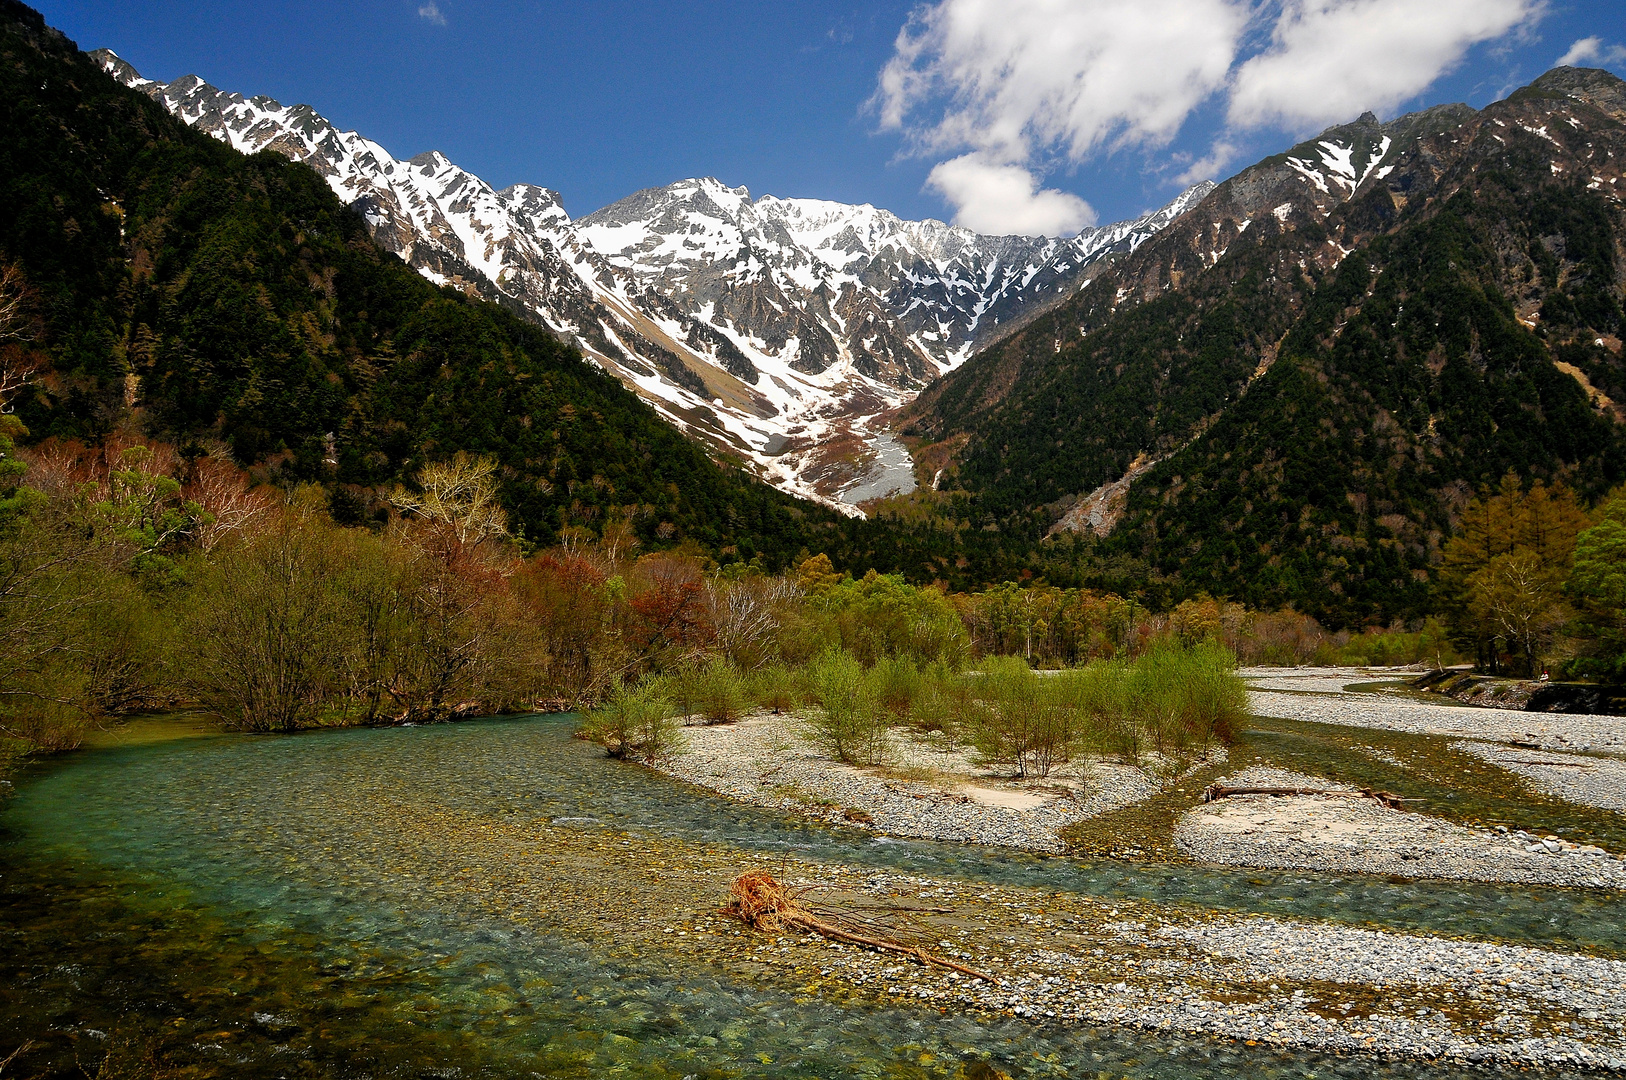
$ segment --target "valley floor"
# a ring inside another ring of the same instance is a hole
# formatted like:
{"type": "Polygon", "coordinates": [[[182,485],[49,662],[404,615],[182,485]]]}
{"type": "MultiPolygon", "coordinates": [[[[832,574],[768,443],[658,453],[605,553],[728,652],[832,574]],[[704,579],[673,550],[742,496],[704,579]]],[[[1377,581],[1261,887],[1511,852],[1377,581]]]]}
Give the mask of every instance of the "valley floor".
{"type": "MultiPolygon", "coordinates": [[[[814,987],[949,1008],[1001,1012],[1041,1023],[1080,1021],[1207,1034],[1269,1045],[1381,1055],[1540,1065],[1582,1065],[1608,1070],[1626,1069],[1626,961],[1514,945],[1358,928],[1335,923],[1194,910],[1185,905],[1103,900],[1090,897],[798,865],[789,883],[814,888],[817,902],[871,914],[912,906],[932,913],[912,916],[915,937],[933,942],[944,955],[999,977],[998,986],[809,935],[749,937],[740,946],[750,963],[794,972],[814,987]]],[[[706,936],[742,934],[736,924],[704,914],[684,928],[706,936]]]]}
{"type": "MultiPolygon", "coordinates": [[[[748,937],[738,945],[750,963],[795,970],[825,989],[997,1012],[1044,1022],[1076,1020],[1215,1034],[1263,1044],[1467,1061],[1626,1069],[1626,960],[1535,947],[1136,901],[1118,901],[802,863],[782,863],[778,870],[820,902],[851,911],[904,909],[915,938],[1001,980],[998,986],[810,936],[748,937]]],[[[1098,759],[1070,763],[1043,780],[1017,780],[980,767],[969,753],[931,736],[895,736],[888,766],[862,769],[836,763],[812,745],[795,717],[758,715],[736,725],[686,729],[686,747],[656,766],[663,772],[733,798],[879,834],[989,844],[1040,852],[1087,851],[1119,822],[1163,829],[1169,846],[1130,839],[1115,842],[1135,858],[1159,850],[1175,861],[1306,872],[1332,883],[1383,874],[1397,888],[1425,879],[1585,887],[1614,912],[1626,897],[1626,865],[1619,846],[1575,842],[1540,830],[1467,823],[1357,797],[1248,795],[1201,802],[1202,789],[1215,780],[1234,785],[1351,789],[1325,776],[1282,768],[1248,740],[1196,763],[1144,760],[1139,767],[1098,759]]],[[[1389,671],[1249,671],[1255,713],[1296,723],[1399,732],[1443,753],[1470,754],[1524,792],[1535,815],[1561,799],[1615,837],[1626,721],[1616,717],[1552,716],[1430,705],[1404,698],[1389,671]],[[1568,746],[1572,755],[1526,748],[1568,746]],[[1388,679],[1389,687],[1343,688],[1388,679]]],[[[1382,766],[1415,768],[1420,788],[1429,770],[1392,749],[1362,744],[1354,744],[1382,766]]],[[[687,928],[704,936],[742,934],[735,923],[702,914],[687,928]]]]}

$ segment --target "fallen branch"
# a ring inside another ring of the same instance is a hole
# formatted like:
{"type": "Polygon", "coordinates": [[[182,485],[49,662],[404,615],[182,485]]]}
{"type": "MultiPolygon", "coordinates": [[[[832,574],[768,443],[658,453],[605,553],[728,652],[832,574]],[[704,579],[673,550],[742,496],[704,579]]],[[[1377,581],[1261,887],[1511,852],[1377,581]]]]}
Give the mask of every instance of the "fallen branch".
{"type": "Polygon", "coordinates": [[[0,1059],[0,1072],[3,1072],[5,1068],[9,1066],[19,1057],[30,1050],[35,1044],[30,1040],[25,1042],[4,1059],[0,1059]]]}
{"type": "Polygon", "coordinates": [[[1304,787],[1232,787],[1214,783],[1203,792],[1203,802],[1208,803],[1223,798],[1242,795],[1268,795],[1273,796],[1310,795],[1344,797],[1371,798],[1393,809],[1404,809],[1404,803],[1425,801],[1417,798],[1406,798],[1390,792],[1363,788],[1356,790],[1332,789],[1320,789],[1304,787]]]}
{"type": "Polygon", "coordinates": [[[999,980],[992,975],[964,966],[915,946],[856,933],[827,922],[816,912],[800,903],[800,894],[788,889],[765,871],[749,871],[735,878],[730,887],[731,900],[722,913],[736,917],[755,929],[770,932],[786,929],[809,931],[831,939],[911,956],[928,966],[934,964],[999,985],[999,980]]]}

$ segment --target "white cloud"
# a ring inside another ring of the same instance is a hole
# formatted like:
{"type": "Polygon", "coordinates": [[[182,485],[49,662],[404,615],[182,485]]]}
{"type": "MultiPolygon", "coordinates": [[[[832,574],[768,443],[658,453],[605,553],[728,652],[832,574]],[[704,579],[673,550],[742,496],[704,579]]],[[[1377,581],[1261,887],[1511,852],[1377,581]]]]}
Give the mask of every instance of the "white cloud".
{"type": "Polygon", "coordinates": [[[1161,145],[1173,137],[1190,111],[1223,84],[1247,21],[1246,0],[945,0],[917,11],[897,37],[894,56],[882,71],[875,100],[883,129],[905,129],[923,151],[969,148],[1005,162],[1028,161],[1036,149],[1055,146],[1077,162],[1098,149],[1138,144],[1161,145]]]}
{"type": "Polygon", "coordinates": [[[1602,64],[1615,65],[1626,64],[1626,48],[1618,45],[1604,45],[1600,37],[1592,36],[1575,41],[1565,54],[1555,62],[1555,66],[1590,66],[1602,64]]]}
{"type": "Polygon", "coordinates": [[[443,26],[447,24],[446,18],[440,9],[436,0],[430,0],[418,8],[418,15],[425,20],[435,25],[443,26]]]}
{"type": "Polygon", "coordinates": [[[1227,105],[1227,130],[1216,135],[1208,153],[1176,177],[1182,184],[1218,174],[1238,155],[1236,132],[1273,125],[1295,133],[1354,118],[1364,110],[1387,111],[1413,97],[1460,63],[1472,46],[1530,26],[1544,14],[1547,0],[928,0],[903,26],[871,100],[882,129],[902,132],[908,153],[943,158],[928,182],[956,206],[959,221],[1012,220],[1030,229],[1045,221],[1077,221],[1082,200],[1053,189],[1039,190],[1038,175],[1057,162],[1073,164],[1130,147],[1153,151],[1172,142],[1194,110],[1217,95],[1227,105]],[[1008,211],[991,203],[994,199],[1013,199],[1008,211]]]}
{"type": "Polygon", "coordinates": [[[1386,111],[1420,92],[1459,63],[1472,45],[1502,36],[1544,13],[1544,0],[1285,0],[1266,51],[1245,61],[1236,72],[1227,117],[1237,127],[1277,126],[1300,131],[1352,118],[1365,110],[1386,111]]]}
{"type": "Polygon", "coordinates": [[[937,164],[928,176],[927,185],[939,191],[956,210],[954,223],[988,235],[1067,235],[1096,223],[1096,212],[1079,196],[1053,189],[1040,190],[1036,176],[1021,165],[994,162],[975,152],[937,164]]]}
{"type": "Polygon", "coordinates": [[[1221,137],[1213,143],[1208,154],[1193,162],[1175,177],[1177,183],[1188,185],[1223,175],[1225,169],[1236,159],[1240,152],[1240,147],[1228,139],[1221,137]]]}

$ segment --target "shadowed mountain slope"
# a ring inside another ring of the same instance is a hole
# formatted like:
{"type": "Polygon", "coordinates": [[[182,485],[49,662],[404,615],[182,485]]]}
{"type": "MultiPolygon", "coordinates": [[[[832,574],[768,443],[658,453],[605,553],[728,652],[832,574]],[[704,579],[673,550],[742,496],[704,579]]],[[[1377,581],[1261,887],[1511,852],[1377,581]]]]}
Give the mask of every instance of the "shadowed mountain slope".
{"type": "Polygon", "coordinates": [[[356,131],[341,131],[312,108],[222,90],[191,74],[167,83],[146,79],[109,50],[91,55],[113,78],[149,96],[179,119],[246,153],[269,150],[311,166],[363,217],[375,241],[433,280],[504,305],[575,344],[678,426],[785,490],[842,505],[864,482],[882,449],[877,418],[908,400],[918,388],[1078,287],[1097,263],[1134,250],[1213,187],[1203,181],[1158,210],[1066,238],[986,236],[936,221],[906,221],[873,206],[753,195],[713,178],[690,179],[637,192],[574,222],[554,191],[528,183],[497,190],[433,150],[402,161],[356,131]]]}
{"type": "Polygon", "coordinates": [[[906,429],[954,454],[939,486],[967,491],[993,521],[1023,520],[1108,537],[1096,552],[1143,560],[1152,581],[1175,596],[1208,590],[1267,607],[1290,602],[1341,624],[1417,612],[1438,543],[1470,493],[1508,470],[1572,483],[1593,496],[1626,477],[1621,423],[1614,403],[1626,389],[1621,353],[1626,119],[1621,81],[1601,70],[1559,69],[1484,111],[1448,105],[1383,124],[1368,114],[1229,179],[1166,231],[1106,269],[1086,288],[928,389],[905,414],[906,429]]]}

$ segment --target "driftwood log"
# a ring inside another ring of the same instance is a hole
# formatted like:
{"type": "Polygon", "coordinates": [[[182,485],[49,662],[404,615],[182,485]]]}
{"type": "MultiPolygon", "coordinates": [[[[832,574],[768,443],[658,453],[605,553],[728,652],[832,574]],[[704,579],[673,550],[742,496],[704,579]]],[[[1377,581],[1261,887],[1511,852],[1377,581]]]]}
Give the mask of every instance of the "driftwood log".
{"type": "Polygon", "coordinates": [[[999,980],[991,975],[959,964],[919,947],[854,932],[835,925],[801,902],[801,893],[788,889],[765,871],[749,871],[735,878],[730,887],[730,903],[722,909],[724,914],[739,918],[749,926],[767,932],[784,929],[808,931],[831,939],[911,956],[928,966],[933,964],[999,985],[999,980]]]}
{"type": "Polygon", "coordinates": [[[1205,803],[1232,796],[1249,795],[1269,795],[1273,796],[1310,795],[1364,798],[1373,799],[1393,809],[1404,809],[1404,803],[1425,801],[1420,799],[1402,797],[1391,792],[1363,788],[1354,790],[1340,789],[1323,789],[1304,787],[1245,787],[1229,786],[1216,783],[1208,787],[1202,795],[1205,803]]]}

